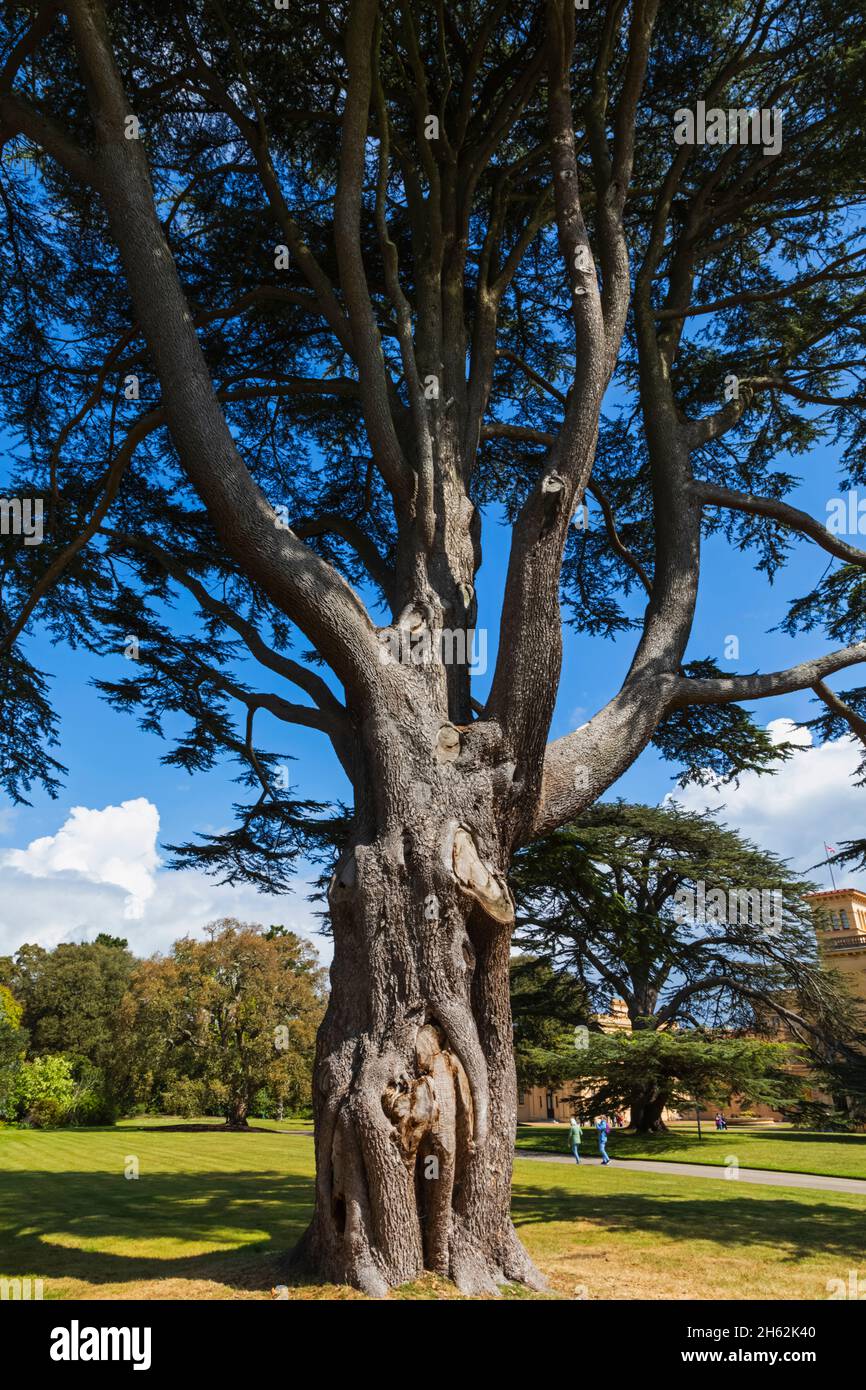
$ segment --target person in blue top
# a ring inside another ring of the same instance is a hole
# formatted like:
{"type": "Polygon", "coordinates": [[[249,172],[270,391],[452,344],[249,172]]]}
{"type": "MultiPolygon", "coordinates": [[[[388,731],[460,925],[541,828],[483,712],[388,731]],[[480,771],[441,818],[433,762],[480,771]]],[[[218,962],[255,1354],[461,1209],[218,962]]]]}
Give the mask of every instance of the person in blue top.
{"type": "Polygon", "coordinates": [[[580,1164],[580,1146],[582,1139],[582,1129],[580,1124],[576,1117],[572,1117],[570,1121],[570,1126],[569,1139],[571,1150],[575,1159],[576,1163],[580,1164]]]}
{"type": "Polygon", "coordinates": [[[599,1152],[601,1156],[603,1166],[609,1163],[610,1159],[607,1153],[607,1147],[608,1127],[606,1118],[602,1116],[597,1118],[595,1125],[598,1135],[599,1152]]]}

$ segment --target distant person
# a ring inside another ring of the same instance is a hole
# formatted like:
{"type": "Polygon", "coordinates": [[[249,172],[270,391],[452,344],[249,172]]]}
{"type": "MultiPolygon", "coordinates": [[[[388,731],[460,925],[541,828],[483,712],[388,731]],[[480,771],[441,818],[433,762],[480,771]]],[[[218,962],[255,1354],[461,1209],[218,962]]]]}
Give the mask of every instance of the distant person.
{"type": "Polygon", "coordinates": [[[576,1163],[580,1164],[580,1145],[582,1141],[582,1128],[576,1117],[572,1117],[570,1121],[570,1127],[569,1140],[572,1153],[575,1159],[576,1163]]]}
{"type": "Polygon", "coordinates": [[[608,1121],[604,1116],[597,1117],[596,1126],[598,1137],[599,1152],[601,1156],[603,1166],[606,1166],[610,1161],[607,1151],[607,1141],[609,1130],[608,1121]]]}

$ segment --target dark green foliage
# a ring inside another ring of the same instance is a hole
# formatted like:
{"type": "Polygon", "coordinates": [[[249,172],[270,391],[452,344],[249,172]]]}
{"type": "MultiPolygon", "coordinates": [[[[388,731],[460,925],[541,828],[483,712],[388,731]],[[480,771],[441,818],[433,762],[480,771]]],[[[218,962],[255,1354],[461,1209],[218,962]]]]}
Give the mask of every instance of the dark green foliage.
{"type": "Polygon", "coordinates": [[[51,951],[33,944],[22,946],[13,958],[0,958],[0,978],[7,982],[23,1008],[23,1024],[29,1035],[29,1057],[64,1055],[70,1062],[78,1099],[76,1114],[93,1116],[93,1123],[110,1114],[127,1099],[126,1083],[118,1062],[121,1037],[120,1007],[127,990],[135,962],[125,939],[101,934],[91,943],[61,943],[51,951]]]}
{"type": "Polygon", "coordinates": [[[558,1058],[572,1045],[575,1026],[588,1023],[589,1015],[586,991],[571,977],[555,970],[545,961],[525,954],[511,959],[511,1004],[517,1081],[520,1089],[539,1084],[554,1085],[570,1077],[571,1073],[558,1071],[558,1058]]]}
{"type": "Polygon", "coordinates": [[[776,1043],[685,1031],[672,1033],[641,1031],[629,1036],[592,1033],[588,1048],[557,1055],[554,1063],[562,1077],[583,1085],[569,1098],[578,1117],[587,1120],[635,1107],[635,1096],[652,1096],[660,1106],[683,1111],[714,1105],[726,1106],[734,1095],[749,1103],[762,1102],[777,1108],[792,1103],[803,1087],[786,1069],[795,1058],[795,1049],[776,1043]]]}
{"type": "Polygon", "coordinates": [[[715,1034],[721,1029],[775,1036],[791,1034],[806,1047],[814,1064],[850,1058],[863,1038],[866,1024],[840,979],[820,961],[811,907],[804,896],[815,886],[796,877],[778,857],[751,844],[711,815],[687,812],[672,805],[651,807],[618,802],[597,804],[576,823],[519,853],[512,878],[518,905],[519,941],[585,989],[594,1013],[606,1013],[612,994],[624,999],[634,1028],[654,1032],[675,1027],[715,1034]],[[697,920],[684,895],[703,884],[706,900],[714,889],[725,894],[726,912],[718,919],[697,920]]]}
{"type": "MultiPolygon", "coordinates": [[[[737,704],[728,703],[719,705],[701,706],[674,711],[656,729],[652,742],[665,758],[686,764],[677,779],[678,785],[684,786],[691,782],[705,785],[732,780],[744,772],[768,773],[791,756],[794,746],[788,742],[773,743],[765,728],[761,727],[750,713],[737,704]]],[[[689,677],[724,676],[724,672],[710,659],[687,663],[682,672],[689,677]]]]}

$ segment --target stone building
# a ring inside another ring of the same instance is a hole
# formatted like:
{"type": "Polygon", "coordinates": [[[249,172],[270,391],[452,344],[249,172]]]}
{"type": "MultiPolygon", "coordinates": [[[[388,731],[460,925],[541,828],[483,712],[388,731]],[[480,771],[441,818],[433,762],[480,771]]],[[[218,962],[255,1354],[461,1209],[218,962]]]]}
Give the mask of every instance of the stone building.
{"type": "Polygon", "coordinates": [[[866,1004],[866,893],[854,888],[839,888],[810,895],[815,917],[816,934],[823,958],[847,980],[853,992],[866,1004]]]}

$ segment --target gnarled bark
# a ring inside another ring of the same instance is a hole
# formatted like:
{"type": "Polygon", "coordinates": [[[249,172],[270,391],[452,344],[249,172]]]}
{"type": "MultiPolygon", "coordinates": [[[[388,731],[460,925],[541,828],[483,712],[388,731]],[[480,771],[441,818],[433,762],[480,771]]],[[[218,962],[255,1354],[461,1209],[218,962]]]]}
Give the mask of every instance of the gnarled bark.
{"type": "MultiPolygon", "coordinates": [[[[358,834],[335,873],[329,896],[334,935],[331,1001],[319,1036],[314,1083],[317,1167],[316,1212],[299,1252],[321,1278],[348,1283],[376,1296],[427,1271],[452,1278],[464,1293],[491,1293],[505,1281],[544,1284],[516,1237],[510,1215],[510,1190],[516,1111],[508,968],[513,908],[504,877],[490,858],[492,817],[483,829],[472,828],[463,817],[445,818],[426,805],[399,826],[370,838],[358,834]]],[[[459,784],[465,790],[478,780],[470,776],[459,784]]]]}

